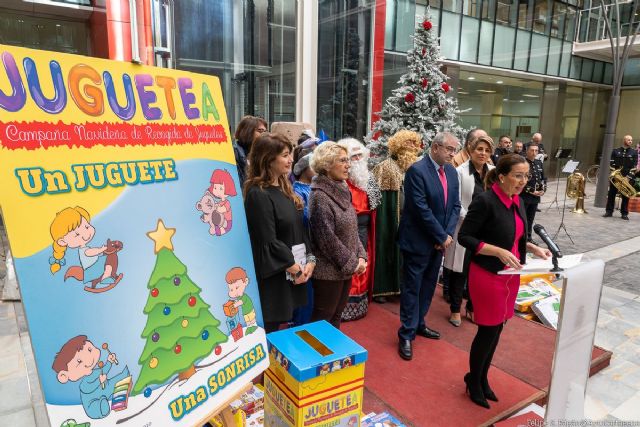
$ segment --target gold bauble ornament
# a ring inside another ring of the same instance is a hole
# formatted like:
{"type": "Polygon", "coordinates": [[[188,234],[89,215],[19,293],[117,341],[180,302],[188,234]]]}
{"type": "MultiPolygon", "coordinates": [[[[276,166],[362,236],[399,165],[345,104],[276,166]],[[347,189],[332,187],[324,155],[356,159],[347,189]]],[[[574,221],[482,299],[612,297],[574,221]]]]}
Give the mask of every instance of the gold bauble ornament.
{"type": "Polygon", "coordinates": [[[158,365],[158,359],[155,357],[154,357],[150,359],[149,363],[149,367],[152,369],[156,368],[158,365]]]}

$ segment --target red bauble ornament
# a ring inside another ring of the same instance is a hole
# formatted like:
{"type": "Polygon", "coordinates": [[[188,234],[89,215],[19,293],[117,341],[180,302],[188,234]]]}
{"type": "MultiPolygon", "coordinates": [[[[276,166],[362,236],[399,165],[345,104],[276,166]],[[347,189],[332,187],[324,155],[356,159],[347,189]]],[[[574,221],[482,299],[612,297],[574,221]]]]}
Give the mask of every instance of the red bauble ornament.
{"type": "Polygon", "coordinates": [[[441,88],[442,86],[443,91],[446,93],[450,90],[450,86],[446,83],[442,83],[441,88]]]}
{"type": "Polygon", "coordinates": [[[423,78],[422,81],[422,87],[425,88],[426,88],[428,84],[428,80],[425,78],[423,78]]]}
{"type": "Polygon", "coordinates": [[[425,56],[426,56],[426,51],[427,53],[426,48],[422,48],[422,55],[425,56]]]}
{"type": "Polygon", "coordinates": [[[188,299],[188,304],[191,308],[192,307],[196,304],[196,298],[192,296],[188,299]]]}
{"type": "Polygon", "coordinates": [[[218,344],[215,348],[215,353],[216,355],[220,355],[222,350],[221,346],[219,345],[218,344]]]}
{"type": "Polygon", "coordinates": [[[405,95],[405,101],[408,103],[413,103],[415,100],[415,95],[412,93],[410,92],[405,95]]]}
{"type": "Polygon", "coordinates": [[[174,349],[174,351],[176,354],[180,354],[182,350],[182,348],[180,344],[177,344],[174,349]]]}
{"type": "Polygon", "coordinates": [[[159,290],[157,288],[153,288],[151,291],[151,296],[155,298],[156,297],[159,295],[159,290]]]}
{"type": "Polygon", "coordinates": [[[432,23],[430,21],[426,20],[422,23],[424,29],[426,30],[430,30],[432,27],[432,23]]]}

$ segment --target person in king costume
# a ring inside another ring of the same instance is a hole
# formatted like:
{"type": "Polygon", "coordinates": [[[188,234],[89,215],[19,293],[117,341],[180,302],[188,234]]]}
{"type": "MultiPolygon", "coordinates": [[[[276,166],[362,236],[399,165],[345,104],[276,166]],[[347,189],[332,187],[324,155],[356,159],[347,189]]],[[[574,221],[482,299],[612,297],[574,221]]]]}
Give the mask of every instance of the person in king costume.
{"type": "Polygon", "coordinates": [[[342,321],[356,320],[365,316],[368,310],[368,306],[372,297],[373,285],[373,274],[375,266],[375,237],[376,209],[381,200],[381,194],[378,185],[368,170],[369,150],[359,141],[353,138],[346,138],[339,141],[347,146],[351,164],[347,184],[351,193],[353,205],[356,211],[358,220],[358,235],[361,242],[366,251],[369,261],[366,271],[362,274],[353,276],[348,302],[342,314],[342,321]]]}
{"type": "Polygon", "coordinates": [[[414,163],[418,160],[418,154],[423,150],[423,143],[420,134],[407,130],[400,130],[388,140],[389,157],[377,165],[372,172],[381,192],[381,202],[377,209],[375,231],[375,259],[373,293],[374,301],[382,303],[386,301],[386,296],[396,295],[400,293],[401,262],[399,249],[396,243],[398,226],[403,202],[402,189],[405,172],[414,163]]]}

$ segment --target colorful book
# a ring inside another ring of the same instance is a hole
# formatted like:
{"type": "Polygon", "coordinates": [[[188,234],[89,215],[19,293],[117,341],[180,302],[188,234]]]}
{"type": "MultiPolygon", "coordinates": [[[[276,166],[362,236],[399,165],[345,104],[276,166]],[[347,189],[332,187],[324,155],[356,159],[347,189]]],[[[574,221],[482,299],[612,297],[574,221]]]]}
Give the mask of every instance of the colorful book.
{"type": "Polygon", "coordinates": [[[515,304],[515,309],[520,312],[526,312],[530,311],[530,308],[534,303],[550,296],[559,295],[560,291],[547,280],[541,278],[537,278],[530,281],[529,283],[520,285],[515,304]]]}
{"type": "Polygon", "coordinates": [[[132,378],[133,377],[129,376],[116,383],[112,397],[112,401],[111,408],[114,411],[120,411],[126,409],[128,403],[128,399],[132,385],[132,378]]]}

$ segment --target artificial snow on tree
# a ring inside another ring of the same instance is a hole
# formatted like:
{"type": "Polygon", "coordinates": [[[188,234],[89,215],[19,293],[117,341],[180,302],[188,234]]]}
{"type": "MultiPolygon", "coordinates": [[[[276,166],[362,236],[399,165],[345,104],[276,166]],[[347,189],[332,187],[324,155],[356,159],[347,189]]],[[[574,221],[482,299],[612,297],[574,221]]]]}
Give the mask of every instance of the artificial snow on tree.
{"type": "Polygon", "coordinates": [[[146,396],[151,393],[147,386],[163,384],[176,375],[183,381],[195,373],[195,363],[213,352],[218,345],[227,341],[228,337],[217,327],[220,323],[209,311],[209,306],[200,297],[201,289],[189,278],[186,267],[174,254],[171,238],[176,229],[166,228],[160,219],[156,230],[147,234],[155,243],[156,263],[147,285],[149,292],[148,299],[143,311],[147,316],[147,322],[141,336],[147,341],[138,362],[141,366],[141,371],[133,389],[133,394],[139,394],[144,390],[146,396]]]}
{"type": "Polygon", "coordinates": [[[404,129],[415,131],[421,134],[425,145],[429,145],[436,133],[443,131],[451,132],[462,139],[465,131],[456,123],[459,112],[457,101],[447,94],[451,87],[445,82],[449,78],[440,70],[441,64],[440,48],[437,35],[432,26],[429,9],[416,28],[413,36],[414,46],[407,54],[408,72],[401,76],[398,82],[399,86],[386,101],[381,112],[377,113],[379,120],[375,122],[365,141],[371,151],[370,164],[373,166],[388,157],[387,140],[398,131],[404,129]]]}

